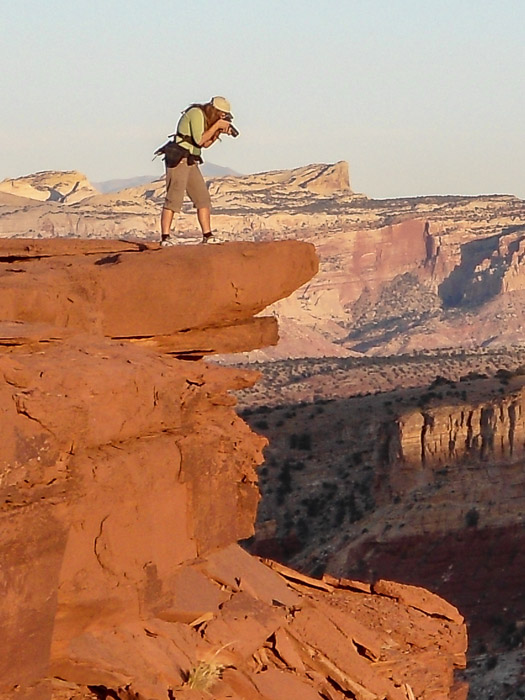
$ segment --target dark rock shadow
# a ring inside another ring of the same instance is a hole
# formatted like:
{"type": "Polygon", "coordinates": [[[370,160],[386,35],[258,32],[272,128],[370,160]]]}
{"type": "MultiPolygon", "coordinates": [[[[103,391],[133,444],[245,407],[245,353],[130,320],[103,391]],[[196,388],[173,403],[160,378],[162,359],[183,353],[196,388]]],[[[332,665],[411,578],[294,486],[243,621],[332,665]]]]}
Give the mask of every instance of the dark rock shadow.
{"type": "Polygon", "coordinates": [[[437,290],[445,309],[457,307],[473,307],[481,305],[501,292],[503,279],[509,259],[519,246],[519,239],[509,244],[509,256],[494,255],[498,250],[502,233],[479,240],[470,241],[461,246],[461,261],[446,279],[441,284],[437,290]],[[485,260],[489,260],[489,265],[480,270],[475,270],[485,260]]]}

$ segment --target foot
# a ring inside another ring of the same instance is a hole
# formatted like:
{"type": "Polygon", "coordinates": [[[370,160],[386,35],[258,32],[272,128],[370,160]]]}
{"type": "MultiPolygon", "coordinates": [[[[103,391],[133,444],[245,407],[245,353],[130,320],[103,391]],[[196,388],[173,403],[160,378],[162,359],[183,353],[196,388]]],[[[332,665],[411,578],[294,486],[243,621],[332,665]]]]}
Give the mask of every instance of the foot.
{"type": "Polygon", "coordinates": [[[163,236],[161,240],[160,245],[162,247],[168,247],[176,245],[176,241],[171,237],[169,236],[163,236]]]}
{"type": "Polygon", "coordinates": [[[211,231],[209,232],[203,233],[202,243],[222,243],[223,241],[216,233],[216,232],[211,231]]]}

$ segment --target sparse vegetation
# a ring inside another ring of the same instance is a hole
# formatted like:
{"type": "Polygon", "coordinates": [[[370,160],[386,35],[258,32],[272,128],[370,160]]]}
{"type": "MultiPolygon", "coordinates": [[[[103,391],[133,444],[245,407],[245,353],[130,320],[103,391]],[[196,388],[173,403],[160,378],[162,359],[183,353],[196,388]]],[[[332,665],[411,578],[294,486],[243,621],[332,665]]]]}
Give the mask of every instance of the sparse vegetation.
{"type": "Polygon", "coordinates": [[[215,683],[219,681],[225,668],[226,667],[215,660],[209,661],[201,661],[189,671],[186,683],[189,688],[206,692],[210,691],[215,683]]]}

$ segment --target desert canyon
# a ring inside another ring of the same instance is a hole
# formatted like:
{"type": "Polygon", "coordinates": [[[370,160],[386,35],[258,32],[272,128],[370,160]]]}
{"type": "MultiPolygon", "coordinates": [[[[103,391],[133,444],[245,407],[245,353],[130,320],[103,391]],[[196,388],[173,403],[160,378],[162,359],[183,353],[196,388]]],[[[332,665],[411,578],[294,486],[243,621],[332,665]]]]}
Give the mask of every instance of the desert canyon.
{"type": "Polygon", "coordinates": [[[186,207],[176,221],[179,247],[159,249],[157,231],[163,179],[103,195],[79,172],[45,172],[0,182],[0,267],[3,446],[2,469],[2,641],[0,697],[56,700],[195,698],[263,700],[316,699],[454,700],[525,697],[525,519],[525,349],[523,345],[525,286],[525,202],[511,195],[453,196],[374,200],[352,191],[346,162],[209,180],[215,224],[228,243],[198,247],[194,213],[186,207]]]}

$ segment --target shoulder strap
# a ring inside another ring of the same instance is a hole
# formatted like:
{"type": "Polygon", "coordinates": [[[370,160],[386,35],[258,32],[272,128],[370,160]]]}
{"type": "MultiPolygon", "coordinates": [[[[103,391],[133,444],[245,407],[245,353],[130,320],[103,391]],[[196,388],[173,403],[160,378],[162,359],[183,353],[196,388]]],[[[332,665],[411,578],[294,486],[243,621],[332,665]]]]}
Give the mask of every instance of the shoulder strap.
{"type": "MultiPolygon", "coordinates": [[[[197,148],[201,148],[201,146],[193,139],[191,135],[184,135],[177,131],[175,134],[172,134],[178,142],[184,142],[189,144],[197,148]]],[[[191,109],[195,108],[200,109],[203,115],[204,123],[204,132],[206,129],[206,116],[200,107],[196,105],[190,105],[189,107],[182,111],[183,116],[191,109]]]]}
{"type": "Polygon", "coordinates": [[[201,146],[195,142],[193,138],[190,136],[182,134],[179,132],[175,132],[177,133],[170,135],[178,139],[178,142],[183,142],[188,143],[193,146],[197,148],[201,148],[201,146]]]}

